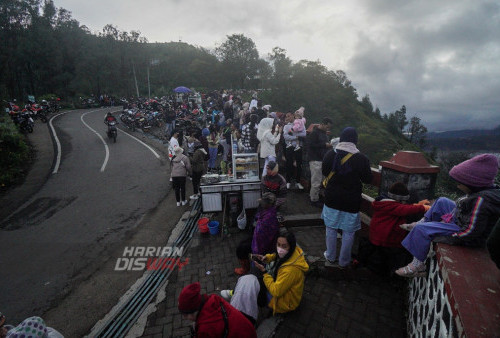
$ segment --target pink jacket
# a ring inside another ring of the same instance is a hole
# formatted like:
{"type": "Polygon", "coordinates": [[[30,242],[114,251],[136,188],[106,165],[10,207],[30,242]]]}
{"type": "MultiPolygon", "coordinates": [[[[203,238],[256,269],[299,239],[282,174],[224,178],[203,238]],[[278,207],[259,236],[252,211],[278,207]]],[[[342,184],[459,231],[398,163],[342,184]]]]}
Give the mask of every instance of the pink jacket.
{"type": "Polygon", "coordinates": [[[305,126],[306,120],[305,118],[300,118],[302,119],[295,119],[293,123],[292,131],[297,132],[302,132],[305,130],[305,126]]]}

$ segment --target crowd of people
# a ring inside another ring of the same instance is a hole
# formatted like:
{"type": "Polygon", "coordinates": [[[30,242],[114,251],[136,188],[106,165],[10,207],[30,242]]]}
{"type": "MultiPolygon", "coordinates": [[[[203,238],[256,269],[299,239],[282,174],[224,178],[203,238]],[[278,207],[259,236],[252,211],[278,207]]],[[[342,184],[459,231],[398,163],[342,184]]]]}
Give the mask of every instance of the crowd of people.
{"type": "MultiPolygon", "coordinates": [[[[310,203],[320,208],[325,227],[325,266],[345,269],[353,265],[351,252],[356,232],[361,228],[360,212],[363,184],[371,183],[373,178],[368,158],[357,149],[358,135],[355,128],[346,127],[338,139],[332,139],[328,133],[334,122],[326,116],[306,133],[305,108],[300,106],[294,113],[272,112],[269,105],[264,106],[254,97],[249,104],[229,95],[222,97],[222,104],[210,110],[209,127],[201,130],[201,136],[193,141],[208,145],[204,152],[209,158],[208,170],[223,170],[229,166],[217,165],[216,154],[223,153],[221,162],[230,161],[231,142],[227,148],[224,143],[231,138],[237,143],[238,151],[259,154],[263,167],[261,184],[262,194],[256,216],[252,238],[241,242],[235,253],[241,265],[234,270],[240,276],[234,290],[223,290],[220,295],[200,295],[200,284],[191,284],[183,289],[179,298],[179,308],[186,318],[194,321],[193,330],[198,333],[211,331],[214,336],[255,336],[254,325],[257,319],[259,305],[271,308],[273,314],[284,313],[295,310],[300,303],[308,265],[294,235],[280,226],[279,210],[286,200],[287,191],[293,186],[303,190],[302,163],[305,152],[309,165],[310,203]],[[182,305],[186,298],[200,300],[189,308],[182,305]],[[210,297],[216,305],[205,308],[203,300],[210,297]],[[337,236],[341,233],[341,248],[337,251],[337,236]],[[285,177],[278,172],[281,165],[285,168],[285,177]]],[[[498,171],[498,158],[490,154],[483,154],[455,166],[449,173],[465,196],[455,202],[445,198],[439,198],[433,202],[426,200],[410,202],[410,193],[404,182],[395,182],[386,193],[378,196],[372,204],[373,210],[369,234],[369,250],[363,261],[369,266],[371,258],[378,257],[378,271],[409,278],[423,275],[426,269],[425,262],[432,241],[475,247],[484,247],[488,237],[500,217],[500,189],[494,181],[498,171]]],[[[491,238],[487,243],[493,257],[499,257],[491,238]]]]}

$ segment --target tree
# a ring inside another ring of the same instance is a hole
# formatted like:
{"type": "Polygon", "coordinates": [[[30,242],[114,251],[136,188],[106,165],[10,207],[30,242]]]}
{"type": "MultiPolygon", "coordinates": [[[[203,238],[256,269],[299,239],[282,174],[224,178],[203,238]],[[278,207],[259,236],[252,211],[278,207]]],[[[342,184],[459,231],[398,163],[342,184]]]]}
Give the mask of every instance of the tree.
{"type": "Polygon", "coordinates": [[[408,123],[406,116],[406,107],[404,104],[401,108],[394,113],[395,122],[398,129],[400,133],[403,133],[403,131],[405,127],[408,123]]]}
{"type": "Polygon", "coordinates": [[[245,87],[245,82],[254,78],[256,74],[256,66],[259,55],[255,44],[252,39],[246,37],[242,34],[235,34],[227,36],[227,40],[220,46],[216,48],[215,53],[216,55],[222,63],[227,76],[233,86],[245,87]]]}
{"type": "Polygon", "coordinates": [[[409,141],[422,147],[425,145],[425,136],[427,132],[427,128],[422,124],[421,125],[421,120],[418,116],[413,116],[410,120],[409,125],[407,131],[409,139],[409,141]]]}

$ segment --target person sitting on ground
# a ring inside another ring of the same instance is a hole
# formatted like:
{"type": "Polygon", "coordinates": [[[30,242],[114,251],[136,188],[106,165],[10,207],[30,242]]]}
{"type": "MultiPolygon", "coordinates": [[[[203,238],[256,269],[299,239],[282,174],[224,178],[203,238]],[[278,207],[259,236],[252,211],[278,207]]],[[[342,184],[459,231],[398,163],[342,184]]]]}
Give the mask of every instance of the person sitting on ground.
{"type": "Polygon", "coordinates": [[[290,312],[296,309],[300,304],[302,297],[305,281],[305,273],[310,269],[305,259],[303,250],[296,244],[296,239],[293,233],[292,233],[283,228],[278,237],[274,253],[264,255],[254,255],[256,259],[260,260],[266,266],[255,261],[255,265],[263,274],[263,282],[267,291],[268,301],[268,306],[273,310],[273,314],[290,312]]]}
{"type": "Polygon", "coordinates": [[[287,190],[287,184],[285,179],[279,172],[279,168],[278,164],[274,161],[270,161],[267,165],[267,175],[262,177],[261,182],[261,189],[262,193],[268,192],[273,193],[276,197],[276,208],[278,209],[284,204],[286,200],[287,190]]]}
{"type": "Polygon", "coordinates": [[[369,228],[369,241],[372,245],[370,257],[366,257],[368,267],[384,274],[394,270],[402,265],[408,264],[411,260],[411,258],[405,249],[401,246],[401,241],[406,237],[407,232],[398,225],[407,223],[407,217],[416,216],[422,217],[425,212],[430,209],[430,202],[426,200],[419,202],[421,204],[407,204],[410,198],[410,194],[405,184],[401,182],[396,182],[390,188],[387,194],[383,194],[375,199],[372,203],[372,208],[373,212],[369,228]]]}
{"type": "Polygon", "coordinates": [[[247,274],[239,278],[234,290],[221,290],[221,296],[250,320],[251,323],[255,325],[258,318],[259,311],[258,304],[258,297],[260,290],[260,285],[257,277],[251,274],[247,274]]]}
{"type": "Polygon", "coordinates": [[[275,246],[277,237],[279,232],[279,225],[277,217],[276,204],[276,197],[273,193],[265,192],[259,200],[259,208],[256,214],[256,225],[253,236],[251,248],[252,248],[252,253],[261,255],[273,251],[275,246]]]}
{"type": "Polygon", "coordinates": [[[480,154],[455,166],[449,172],[450,177],[457,182],[457,187],[466,194],[455,202],[443,197],[439,198],[425,214],[423,219],[414,223],[400,225],[410,232],[401,243],[413,256],[413,261],[406,266],[396,270],[396,274],[403,277],[412,277],[425,275],[426,267],[425,263],[432,240],[454,245],[462,245],[472,247],[484,247],[490,233],[500,216],[500,189],[494,181],[498,171],[498,158],[492,154],[480,154]]]}
{"type": "Polygon", "coordinates": [[[259,206],[255,218],[256,224],[252,238],[245,239],[240,242],[237,247],[236,252],[237,257],[241,266],[234,269],[234,270],[237,275],[244,275],[248,273],[250,269],[250,263],[249,256],[251,253],[256,254],[264,254],[270,252],[272,252],[275,246],[280,227],[277,216],[277,211],[275,206],[276,202],[276,196],[269,192],[265,192],[259,200],[259,206]]]}
{"type": "Polygon", "coordinates": [[[201,285],[197,282],[184,287],[181,292],[178,299],[178,308],[184,318],[193,322],[191,336],[194,337],[231,337],[237,338],[246,337],[257,337],[255,328],[247,317],[221,297],[215,294],[208,295],[200,293],[201,289],[201,285]]]}

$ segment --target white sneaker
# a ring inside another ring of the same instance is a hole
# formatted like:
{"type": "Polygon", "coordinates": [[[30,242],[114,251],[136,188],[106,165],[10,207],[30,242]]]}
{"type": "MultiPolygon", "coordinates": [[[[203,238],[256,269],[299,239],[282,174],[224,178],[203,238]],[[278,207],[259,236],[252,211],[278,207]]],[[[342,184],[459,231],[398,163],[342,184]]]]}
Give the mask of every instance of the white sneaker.
{"type": "Polygon", "coordinates": [[[233,295],[234,290],[222,290],[220,293],[222,298],[223,298],[227,301],[229,302],[231,299],[233,295]]]}
{"type": "Polygon", "coordinates": [[[196,194],[192,195],[190,197],[191,200],[195,200],[199,198],[200,197],[196,194]]]}
{"type": "Polygon", "coordinates": [[[288,189],[290,189],[291,185],[290,183],[286,183],[287,190],[288,189]]]}
{"type": "Polygon", "coordinates": [[[182,202],[182,206],[186,205],[187,203],[187,201],[185,200],[183,201],[182,202]]]}
{"type": "Polygon", "coordinates": [[[296,187],[301,190],[304,190],[304,188],[300,183],[296,183],[296,187]]]}
{"type": "Polygon", "coordinates": [[[181,202],[177,202],[177,205],[178,207],[181,206],[181,202]]]}

